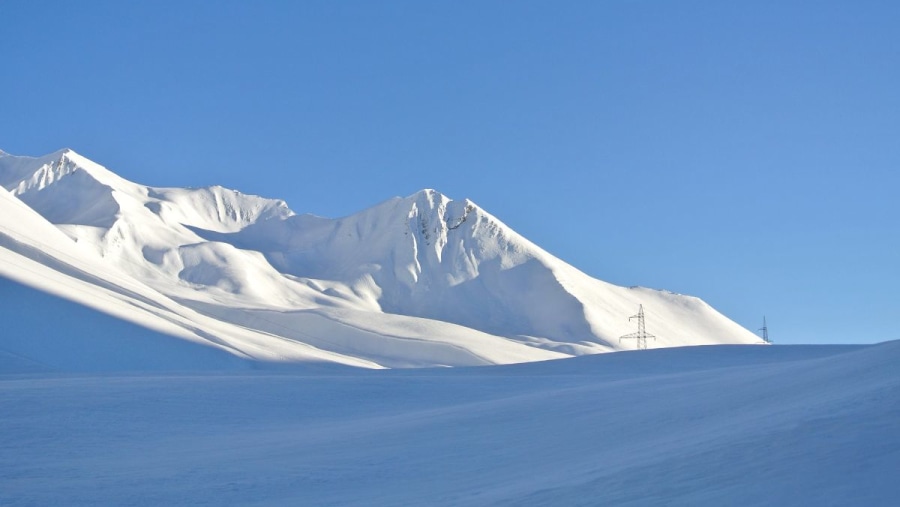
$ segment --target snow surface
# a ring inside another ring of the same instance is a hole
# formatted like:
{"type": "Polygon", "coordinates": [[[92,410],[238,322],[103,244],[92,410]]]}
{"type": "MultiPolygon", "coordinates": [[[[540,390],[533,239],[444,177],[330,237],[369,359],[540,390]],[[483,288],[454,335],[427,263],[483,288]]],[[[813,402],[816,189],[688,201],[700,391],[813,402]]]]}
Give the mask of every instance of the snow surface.
{"type": "Polygon", "coordinates": [[[716,506],[898,505],[900,458],[900,341],[873,346],[732,346],[676,348],[586,356],[565,360],[483,368],[303,371],[281,374],[223,373],[71,375],[22,371],[0,377],[0,505],[150,505],[535,506],[539,505],[716,506]]]}
{"type": "MultiPolygon", "coordinates": [[[[331,219],[293,213],[283,201],[247,195],[217,186],[199,189],[153,188],[130,182],[67,148],[39,158],[0,155],[0,289],[12,297],[31,286],[149,329],[155,333],[231,353],[252,363],[330,362],[373,368],[488,365],[547,360],[634,347],[635,342],[619,343],[618,337],[635,331],[629,319],[643,303],[654,347],[761,343],[760,339],[696,298],[648,289],[619,287],[591,278],[541,249],[468,200],[454,201],[436,191],[427,189],[405,198],[394,198],[349,217],[331,219]]],[[[0,349],[52,367],[68,368],[76,364],[53,349],[52,331],[42,334],[44,348],[7,337],[0,339],[0,349]]],[[[95,350],[94,357],[114,357],[88,335],[69,335],[68,348],[95,350]]],[[[130,369],[132,364],[93,362],[89,369],[130,369]]]]}
{"type": "Polygon", "coordinates": [[[754,346],[759,340],[696,298],[641,288],[627,289],[590,278],[538,248],[469,201],[454,201],[430,189],[336,220],[294,213],[282,202],[222,189],[159,189],[133,184],[67,149],[41,158],[0,156],[0,505],[144,505],[537,506],[541,505],[692,506],[900,505],[900,341],[871,346],[754,346]],[[640,303],[646,310],[656,350],[592,355],[621,348],[615,337],[635,330],[627,321],[640,303]]]}

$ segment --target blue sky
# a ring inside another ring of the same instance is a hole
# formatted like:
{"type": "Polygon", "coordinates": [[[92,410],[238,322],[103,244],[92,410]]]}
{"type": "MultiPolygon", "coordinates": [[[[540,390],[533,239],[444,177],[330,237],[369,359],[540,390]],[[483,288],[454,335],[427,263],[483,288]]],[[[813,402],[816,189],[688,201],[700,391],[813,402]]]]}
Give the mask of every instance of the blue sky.
{"type": "Polygon", "coordinates": [[[0,150],[34,156],[68,146],[134,181],[155,186],[223,186],[286,200],[295,211],[334,217],[350,214],[394,196],[432,187],[455,199],[470,198],[532,241],[592,276],[621,285],[642,285],[700,296],[747,328],[758,329],[765,314],[776,343],[857,343],[900,338],[900,224],[900,3],[891,1],[811,1],[372,2],[158,1],[154,2],[6,0],[0,3],[0,150]]]}

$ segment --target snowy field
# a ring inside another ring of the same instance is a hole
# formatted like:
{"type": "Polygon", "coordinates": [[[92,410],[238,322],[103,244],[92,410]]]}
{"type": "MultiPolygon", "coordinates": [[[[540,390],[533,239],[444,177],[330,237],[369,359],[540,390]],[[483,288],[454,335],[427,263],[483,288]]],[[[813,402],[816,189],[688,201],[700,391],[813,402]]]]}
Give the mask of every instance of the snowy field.
{"type": "Polygon", "coordinates": [[[39,365],[0,353],[0,505],[504,505],[673,505],[696,506],[751,505],[900,506],[900,341],[871,346],[710,346],[627,352],[507,366],[413,370],[366,370],[335,365],[277,372],[113,373],[74,374],[44,371],[39,365]]]}

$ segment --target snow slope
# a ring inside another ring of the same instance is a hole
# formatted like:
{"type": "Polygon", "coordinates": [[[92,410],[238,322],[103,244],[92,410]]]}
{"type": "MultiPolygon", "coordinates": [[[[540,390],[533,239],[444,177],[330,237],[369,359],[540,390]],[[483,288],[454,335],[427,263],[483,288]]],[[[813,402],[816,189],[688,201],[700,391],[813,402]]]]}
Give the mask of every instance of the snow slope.
{"type": "Polygon", "coordinates": [[[329,362],[376,368],[374,363],[318,350],[304,343],[273,340],[272,336],[235,326],[194,312],[105,262],[92,251],[73,241],[5,190],[0,189],[0,206],[4,210],[0,227],[0,291],[4,329],[0,337],[0,352],[51,368],[72,371],[193,368],[220,368],[229,365],[246,368],[237,358],[269,362],[329,362]],[[216,350],[229,352],[223,360],[216,350]]]}
{"type": "MultiPolygon", "coordinates": [[[[352,216],[336,219],[294,214],[283,201],[252,196],[219,187],[197,189],[153,188],[133,183],[68,149],[37,158],[0,154],[0,216],[0,253],[4,261],[0,276],[78,302],[161,333],[230,352],[253,363],[322,361],[371,367],[465,366],[537,361],[634,347],[634,342],[620,344],[617,337],[635,331],[628,319],[643,303],[650,332],[658,337],[650,346],[759,343],[759,339],[696,298],[642,288],[622,288],[593,279],[534,245],[469,200],[455,201],[433,190],[424,190],[406,198],[394,198],[352,216]]],[[[0,348],[22,354],[25,350],[0,340],[0,348]]],[[[38,348],[31,347],[27,357],[45,363],[38,348]]]]}
{"type": "Polygon", "coordinates": [[[835,505],[896,506],[900,500],[900,427],[900,341],[873,346],[687,347],[586,356],[567,360],[483,368],[348,371],[325,374],[56,375],[28,374],[0,377],[0,505],[132,505],[547,506],[786,506],[835,505]]]}

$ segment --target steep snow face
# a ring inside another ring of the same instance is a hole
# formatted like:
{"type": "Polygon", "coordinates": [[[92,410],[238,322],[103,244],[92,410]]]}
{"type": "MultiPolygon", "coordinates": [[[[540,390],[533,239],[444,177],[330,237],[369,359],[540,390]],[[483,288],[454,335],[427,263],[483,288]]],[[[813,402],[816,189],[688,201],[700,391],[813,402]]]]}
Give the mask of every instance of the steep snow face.
{"type": "Polygon", "coordinates": [[[270,199],[244,194],[218,186],[196,189],[168,188],[148,188],[148,200],[145,206],[167,223],[175,223],[215,232],[236,232],[259,220],[290,217],[293,213],[284,201],[270,199]]]}
{"type": "Polygon", "coordinates": [[[69,150],[64,150],[41,158],[12,157],[8,156],[0,158],[0,176],[0,184],[35,210],[44,210],[43,217],[55,224],[72,224],[111,228],[119,213],[120,207],[113,195],[113,187],[109,183],[124,183],[111,173],[69,150]]]}
{"type": "Polygon", "coordinates": [[[554,266],[562,263],[520,236],[469,200],[454,201],[434,190],[424,190],[406,198],[395,198],[352,216],[334,220],[306,215],[257,222],[231,237],[216,237],[241,247],[262,251],[279,271],[304,278],[334,280],[351,286],[366,280],[377,288],[368,292],[367,302],[385,312],[452,322],[493,334],[510,337],[539,336],[554,342],[582,342],[588,349],[611,345],[594,335],[585,316],[583,305],[562,286],[554,273],[554,266]]]}
{"type": "Polygon", "coordinates": [[[393,198],[354,215],[337,219],[295,214],[283,201],[248,195],[216,186],[198,189],[154,188],[132,183],[68,149],[38,158],[0,155],[0,184],[11,192],[10,199],[25,203],[97,260],[196,313],[279,340],[302,343],[384,366],[488,364],[548,359],[634,347],[634,343],[619,344],[619,336],[635,331],[628,319],[642,303],[648,316],[647,330],[658,336],[653,347],[726,343],[760,343],[759,339],[698,299],[660,291],[617,287],[590,277],[536,246],[469,200],[453,200],[430,188],[404,198],[393,198]]]}

